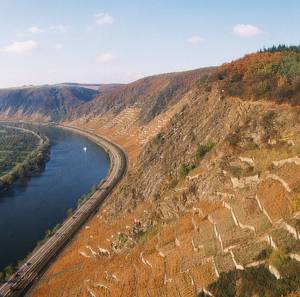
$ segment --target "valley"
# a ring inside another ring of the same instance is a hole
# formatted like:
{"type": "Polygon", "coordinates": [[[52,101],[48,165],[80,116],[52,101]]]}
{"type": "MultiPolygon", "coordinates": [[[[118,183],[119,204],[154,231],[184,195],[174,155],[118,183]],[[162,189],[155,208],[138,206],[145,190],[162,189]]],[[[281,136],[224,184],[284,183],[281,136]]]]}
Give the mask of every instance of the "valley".
{"type": "MultiPolygon", "coordinates": [[[[36,280],[27,295],[33,297],[54,296],[83,296],[87,297],[108,296],[182,297],[189,296],[238,296],[242,297],[265,296],[297,296],[300,282],[300,202],[299,198],[300,142],[299,78],[300,74],[299,49],[279,47],[254,53],[222,66],[148,77],[132,83],[110,87],[90,100],[73,106],[60,116],[58,122],[63,125],[105,138],[123,148],[128,160],[128,169],[124,177],[102,204],[95,214],[76,234],[40,278],[36,280]]],[[[29,114],[22,112],[22,108],[11,117],[27,119],[29,114]]],[[[34,112],[29,118],[36,120],[34,112]]]]}
{"type": "MultiPolygon", "coordinates": [[[[15,182],[11,187],[0,195],[0,227],[2,243],[0,249],[0,265],[3,272],[1,281],[13,273],[15,268],[23,266],[32,255],[32,250],[37,251],[59,228],[64,221],[95,192],[97,184],[106,176],[109,168],[109,160],[105,151],[85,136],[62,128],[48,127],[44,125],[34,125],[21,123],[27,129],[31,129],[49,139],[51,145],[50,154],[50,160],[45,164],[45,168],[32,176],[23,177],[15,182]],[[82,150],[86,147],[87,151],[82,150]]],[[[10,125],[21,125],[11,123],[10,125]]]]}

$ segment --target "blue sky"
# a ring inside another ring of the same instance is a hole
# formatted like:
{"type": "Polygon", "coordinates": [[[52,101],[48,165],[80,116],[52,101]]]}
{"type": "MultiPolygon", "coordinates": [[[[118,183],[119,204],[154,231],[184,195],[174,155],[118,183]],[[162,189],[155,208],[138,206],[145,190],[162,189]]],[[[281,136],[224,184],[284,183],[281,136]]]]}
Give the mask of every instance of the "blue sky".
{"type": "Polygon", "coordinates": [[[187,0],[183,1],[173,0],[105,0],[59,0],[0,0],[0,87],[63,82],[89,82],[94,83],[129,82],[144,76],[158,73],[185,70],[206,66],[222,64],[265,46],[281,43],[300,44],[300,5],[299,0],[275,1],[267,0],[187,0]]]}

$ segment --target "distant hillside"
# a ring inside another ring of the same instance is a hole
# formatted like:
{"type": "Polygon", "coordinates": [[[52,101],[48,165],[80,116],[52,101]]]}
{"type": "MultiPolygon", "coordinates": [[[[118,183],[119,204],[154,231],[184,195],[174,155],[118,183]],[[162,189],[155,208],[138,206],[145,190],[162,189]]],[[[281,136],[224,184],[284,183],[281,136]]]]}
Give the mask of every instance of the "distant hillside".
{"type": "Polygon", "coordinates": [[[102,115],[109,111],[117,114],[125,108],[128,107],[137,107],[141,109],[139,118],[141,122],[147,122],[152,119],[157,115],[164,111],[170,106],[179,101],[186,92],[190,89],[193,84],[204,76],[212,72],[214,68],[210,67],[190,71],[164,74],[147,77],[139,80],[132,83],[120,86],[111,91],[101,95],[88,103],[73,111],[70,118],[79,118],[83,116],[87,116],[92,117],[102,115]]]}
{"type": "Polygon", "coordinates": [[[191,71],[165,74],[148,77],[139,80],[129,84],[98,84],[100,85],[90,84],[64,83],[50,86],[48,85],[36,87],[32,86],[27,87],[6,89],[0,90],[0,117],[5,118],[12,118],[59,121],[69,119],[76,119],[84,117],[89,118],[102,115],[108,112],[116,115],[126,108],[131,107],[140,108],[139,120],[144,123],[149,121],[172,105],[179,101],[186,92],[202,77],[212,72],[213,68],[204,68],[191,71]]]}
{"type": "Polygon", "coordinates": [[[76,83],[67,82],[65,83],[57,84],[57,86],[66,86],[73,87],[75,86],[90,89],[96,90],[102,93],[109,91],[113,91],[112,90],[117,88],[123,85],[121,84],[90,84],[84,83],[86,84],[76,83]]]}
{"type": "Polygon", "coordinates": [[[60,86],[48,86],[30,87],[20,88],[4,89],[0,90],[0,114],[2,118],[8,117],[13,118],[31,118],[45,120],[57,121],[63,117],[74,107],[82,103],[92,100],[95,96],[99,94],[99,91],[94,90],[78,86],[60,86]]]}

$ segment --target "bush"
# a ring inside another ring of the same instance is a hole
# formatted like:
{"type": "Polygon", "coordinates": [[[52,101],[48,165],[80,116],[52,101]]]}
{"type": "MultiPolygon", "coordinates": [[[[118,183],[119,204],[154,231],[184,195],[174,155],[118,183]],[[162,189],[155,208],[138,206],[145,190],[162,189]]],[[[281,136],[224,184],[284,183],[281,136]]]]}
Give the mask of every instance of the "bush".
{"type": "Polygon", "coordinates": [[[223,297],[250,297],[255,296],[278,297],[285,296],[292,291],[299,289],[300,278],[299,267],[298,269],[294,267],[290,274],[278,281],[269,271],[265,266],[259,266],[261,267],[247,268],[243,271],[239,270],[231,271],[227,273],[221,273],[220,278],[214,283],[209,286],[208,290],[214,294],[214,296],[223,297]]]}
{"type": "Polygon", "coordinates": [[[146,243],[148,241],[152,238],[159,233],[162,227],[161,224],[157,224],[149,227],[146,231],[142,231],[137,234],[137,241],[142,244],[146,243]]]}
{"type": "Polygon", "coordinates": [[[121,234],[118,234],[117,240],[118,240],[120,244],[124,245],[128,240],[128,236],[124,233],[119,233],[121,234]]]}
{"type": "Polygon", "coordinates": [[[208,75],[204,75],[196,82],[200,85],[204,84],[208,81],[209,77],[208,75]]]}
{"type": "Polygon", "coordinates": [[[164,133],[162,132],[158,133],[154,138],[154,144],[158,145],[161,144],[164,138],[164,133]]]}
{"type": "Polygon", "coordinates": [[[193,164],[189,165],[191,164],[181,164],[179,170],[179,174],[180,178],[182,178],[186,177],[191,170],[195,168],[195,165],[193,164]]]}
{"type": "Polygon", "coordinates": [[[71,208],[70,207],[67,211],[67,216],[68,218],[72,216],[73,214],[73,209],[71,208]]]}
{"type": "Polygon", "coordinates": [[[243,175],[244,172],[242,168],[238,166],[229,166],[228,169],[232,176],[239,178],[243,175]]]}
{"type": "Polygon", "coordinates": [[[5,280],[5,274],[2,272],[0,272],[0,283],[4,282],[5,280]]]}
{"type": "Polygon", "coordinates": [[[11,275],[13,274],[14,270],[13,266],[11,265],[6,266],[3,271],[3,272],[5,276],[5,280],[8,280],[11,275]]]}
{"type": "Polygon", "coordinates": [[[271,86],[268,82],[264,81],[260,81],[262,82],[259,82],[254,90],[254,94],[258,97],[262,96],[269,92],[271,90],[271,86]]]}
{"type": "Polygon", "coordinates": [[[262,250],[258,256],[257,256],[255,260],[257,261],[264,260],[270,257],[270,256],[272,252],[272,248],[270,247],[267,248],[262,250]]]}
{"type": "Polygon", "coordinates": [[[178,179],[177,178],[173,178],[170,183],[170,187],[173,188],[175,188],[176,187],[178,183],[178,179]]]}
{"type": "Polygon", "coordinates": [[[300,266],[296,261],[291,259],[288,254],[289,250],[287,248],[283,249],[273,250],[271,255],[270,258],[270,263],[279,270],[281,274],[282,274],[286,277],[291,276],[293,276],[295,273],[300,275],[300,266]]]}
{"type": "Polygon", "coordinates": [[[199,144],[196,152],[196,160],[200,160],[201,159],[214,147],[215,143],[211,140],[209,142],[203,145],[204,144],[199,144]]]}

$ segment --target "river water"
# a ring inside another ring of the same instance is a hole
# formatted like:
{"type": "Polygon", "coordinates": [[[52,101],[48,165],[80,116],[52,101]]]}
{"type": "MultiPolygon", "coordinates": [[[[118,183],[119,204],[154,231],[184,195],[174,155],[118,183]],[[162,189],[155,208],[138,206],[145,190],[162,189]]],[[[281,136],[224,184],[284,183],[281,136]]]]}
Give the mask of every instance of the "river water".
{"type": "Polygon", "coordinates": [[[23,259],[36,245],[38,241],[44,238],[46,230],[53,228],[56,224],[61,223],[67,216],[68,209],[76,207],[78,199],[90,191],[90,189],[106,176],[109,166],[109,159],[106,153],[98,146],[86,138],[76,134],[57,128],[42,128],[44,134],[49,137],[51,145],[51,158],[47,163],[44,170],[39,174],[26,180],[19,181],[12,186],[8,191],[0,194],[0,271],[9,264],[14,264],[19,260],[23,259]],[[82,148],[87,147],[86,153],[82,148]]]}

